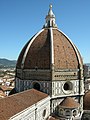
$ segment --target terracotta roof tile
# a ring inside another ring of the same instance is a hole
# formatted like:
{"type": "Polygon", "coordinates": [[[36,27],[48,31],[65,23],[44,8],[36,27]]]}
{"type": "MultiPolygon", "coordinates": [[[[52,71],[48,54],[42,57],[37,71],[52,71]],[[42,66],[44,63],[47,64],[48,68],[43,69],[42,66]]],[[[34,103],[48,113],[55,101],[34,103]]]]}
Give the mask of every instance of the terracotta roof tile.
{"type": "Polygon", "coordinates": [[[25,60],[24,67],[24,68],[28,68],[33,69],[31,68],[35,69],[36,66],[38,69],[49,69],[50,67],[50,39],[49,41],[50,37],[49,38],[50,34],[49,36],[49,30],[45,29],[47,30],[45,30],[38,36],[37,36],[31,45],[30,50],[29,48],[28,53],[25,60]]]}
{"type": "Polygon", "coordinates": [[[77,54],[74,48],[73,47],[73,46],[69,40],[66,36],[56,29],[54,29],[53,32],[54,36],[53,34],[54,42],[54,54],[55,66],[56,68],[65,69],[77,69],[78,67],[78,61],[77,54]]]}
{"type": "Polygon", "coordinates": [[[61,102],[59,106],[61,106],[67,108],[76,108],[80,106],[80,104],[76,102],[73,98],[69,97],[66,98],[61,102]]]}
{"type": "Polygon", "coordinates": [[[38,91],[34,89],[30,89],[32,90],[23,91],[25,92],[18,93],[14,95],[12,95],[8,97],[1,99],[0,100],[0,120],[7,120],[8,119],[19,112],[27,108],[41,100],[47,97],[48,95],[39,91],[38,91]]]}
{"type": "MultiPolygon", "coordinates": [[[[49,33],[50,34],[48,29],[46,29],[38,35],[32,43],[27,53],[24,64],[24,69],[35,69],[36,66],[38,69],[49,69],[50,67],[50,37],[49,33]]],[[[25,46],[19,56],[17,63],[17,68],[21,68],[21,64],[23,57],[24,54],[26,50],[28,45],[32,40],[32,38],[25,46]]]]}

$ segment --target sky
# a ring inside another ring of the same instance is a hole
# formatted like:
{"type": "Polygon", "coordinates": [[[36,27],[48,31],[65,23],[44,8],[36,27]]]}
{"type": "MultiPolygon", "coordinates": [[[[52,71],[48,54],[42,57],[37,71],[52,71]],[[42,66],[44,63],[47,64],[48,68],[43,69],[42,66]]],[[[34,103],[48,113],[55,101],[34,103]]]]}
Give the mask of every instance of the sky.
{"type": "Polygon", "coordinates": [[[53,6],[53,11],[56,17],[56,22],[58,26],[58,28],[66,34],[72,41],[77,47],[79,50],[83,59],[84,63],[90,63],[90,0],[0,0],[0,58],[6,58],[12,60],[17,60],[18,56],[19,56],[20,52],[24,46],[33,35],[40,31],[45,23],[45,18],[47,14],[49,9],[49,5],[52,4],[53,6]]]}

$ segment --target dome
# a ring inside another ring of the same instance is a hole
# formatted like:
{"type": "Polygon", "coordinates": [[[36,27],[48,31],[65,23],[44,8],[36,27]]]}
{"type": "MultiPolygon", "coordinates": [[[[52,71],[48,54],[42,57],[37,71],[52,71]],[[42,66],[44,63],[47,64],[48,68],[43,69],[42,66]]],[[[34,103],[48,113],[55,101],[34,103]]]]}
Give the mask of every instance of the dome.
{"type": "Polygon", "coordinates": [[[19,57],[18,60],[17,64],[17,68],[21,68],[23,67],[25,69],[35,69],[37,67],[40,69],[45,69],[43,68],[48,69],[50,68],[50,37],[49,33],[50,34],[48,29],[44,29],[42,30],[38,33],[31,39],[30,40],[25,46],[21,52],[19,57]]]}
{"type": "Polygon", "coordinates": [[[56,28],[51,28],[53,29],[47,28],[45,28],[43,29],[33,37],[29,40],[29,41],[24,47],[21,52],[17,62],[17,68],[22,69],[20,68],[29,69],[36,69],[34,68],[43,69],[50,69],[50,67],[53,63],[56,69],[67,69],[65,68],[72,69],[78,69],[79,65],[81,61],[81,57],[76,47],[70,40],[66,35],[56,28]]]}
{"type": "MultiPolygon", "coordinates": [[[[43,79],[43,74],[45,77],[44,80],[46,77],[48,73],[48,80],[52,78],[49,77],[53,76],[50,74],[52,74],[51,72],[53,69],[57,71],[57,70],[62,71],[73,71],[73,70],[78,72],[79,70],[83,68],[83,65],[81,56],[77,48],[67,36],[60,30],[58,28],[55,22],[55,16],[53,12],[52,11],[52,5],[51,5],[47,16],[46,17],[46,22],[42,29],[31,38],[26,44],[23,48],[18,58],[16,68],[16,77],[24,76],[25,79],[28,75],[28,79],[30,75],[30,79],[33,77],[31,77],[32,75],[35,79],[41,74],[42,77],[39,79],[43,79]],[[46,70],[50,71],[45,75],[45,72],[42,72],[42,73],[39,71],[38,76],[36,72],[34,76],[34,72],[31,70],[46,70]],[[31,71],[33,72],[31,74],[30,70],[31,71]],[[26,77],[25,78],[25,73],[26,75],[26,77]],[[35,75],[37,77],[34,77],[35,75]],[[29,69],[29,74],[28,72],[29,69]],[[27,72],[27,75],[26,73],[27,72]]],[[[79,76],[79,74],[74,72],[72,76],[76,76],[75,75],[79,76]]],[[[68,76],[71,73],[67,73],[68,76]]],[[[75,78],[74,78],[72,79],[77,79],[75,78]]],[[[80,74],[82,74],[81,72],[80,74]]]]}
{"type": "Polygon", "coordinates": [[[73,98],[69,97],[66,98],[61,102],[59,106],[63,108],[74,108],[72,109],[77,108],[81,105],[80,104],[76,102],[73,98]]]}

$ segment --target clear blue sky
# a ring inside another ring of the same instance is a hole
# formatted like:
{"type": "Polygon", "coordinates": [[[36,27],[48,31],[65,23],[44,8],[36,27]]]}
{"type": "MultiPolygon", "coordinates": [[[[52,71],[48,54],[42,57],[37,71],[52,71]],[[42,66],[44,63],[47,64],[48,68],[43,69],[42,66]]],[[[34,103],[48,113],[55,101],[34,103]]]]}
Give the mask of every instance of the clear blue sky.
{"type": "Polygon", "coordinates": [[[90,0],[0,0],[0,58],[16,59],[16,61],[21,50],[27,41],[37,32],[41,29],[45,22],[45,17],[48,12],[50,2],[53,6],[53,11],[56,16],[56,22],[58,26],[58,28],[64,32],[74,43],[78,48],[82,56],[85,63],[86,63],[90,62],[90,0]]]}

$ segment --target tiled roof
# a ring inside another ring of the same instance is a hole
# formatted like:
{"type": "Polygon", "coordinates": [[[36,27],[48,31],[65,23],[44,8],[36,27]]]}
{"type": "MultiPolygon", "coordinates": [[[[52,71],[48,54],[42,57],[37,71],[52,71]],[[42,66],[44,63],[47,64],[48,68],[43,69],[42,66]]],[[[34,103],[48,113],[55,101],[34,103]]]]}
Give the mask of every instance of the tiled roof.
{"type": "Polygon", "coordinates": [[[30,89],[32,90],[23,91],[25,92],[18,93],[14,95],[12,95],[8,97],[1,99],[0,100],[0,120],[7,120],[8,119],[19,112],[27,108],[41,100],[47,97],[48,95],[39,91],[38,91],[34,89],[30,89]]]}
{"type": "Polygon", "coordinates": [[[59,106],[61,106],[65,108],[76,108],[80,106],[80,104],[76,102],[73,98],[69,97],[66,98],[61,102],[59,106]]]}
{"type": "Polygon", "coordinates": [[[53,39],[54,44],[53,42],[54,46],[54,56],[55,66],[56,68],[65,69],[77,69],[78,67],[78,59],[77,54],[78,54],[74,48],[71,42],[70,41],[63,33],[56,29],[54,29],[53,32],[53,37],[54,41],[53,39]]]}
{"type": "MultiPolygon", "coordinates": [[[[24,68],[27,69],[35,69],[36,66],[38,69],[49,69],[50,67],[50,37],[49,33],[50,34],[48,29],[46,29],[43,31],[35,38],[30,47],[28,50],[25,60],[24,64],[24,68]]],[[[17,68],[21,68],[21,64],[23,57],[25,53],[25,51],[27,51],[28,46],[32,40],[30,40],[25,46],[22,51],[18,59],[17,66],[17,68]]]]}
{"type": "Polygon", "coordinates": [[[84,99],[83,103],[84,105],[84,110],[90,110],[90,92],[89,90],[86,94],[85,92],[84,99]]]}
{"type": "Polygon", "coordinates": [[[24,68],[27,69],[35,69],[36,66],[39,69],[49,69],[51,64],[51,57],[52,52],[51,50],[55,51],[54,52],[54,62],[55,62],[54,64],[55,68],[64,69],[76,69],[78,68],[80,63],[79,64],[79,60],[80,60],[82,64],[82,59],[79,52],[76,47],[62,32],[57,29],[52,29],[53,33],[52,36],[53,34],[53,45],[51,45],[51,36],[50,29],[46,28],[48,29],[45,29],[41,32],[34,38],[34,37],[28,42],[22,50],[20,54],[17,62],[17,67],[15,67],[21,69],[21,63],[22,65],[23,58],[25,58],[24,63],[24,68]],[[50,48],[53,47],[53,49],[50,48]],[[27,55],[25,56],[24,56],[25,54],[27,55]],[[25,53],[27,52],[27,54],[25,53]]]}

